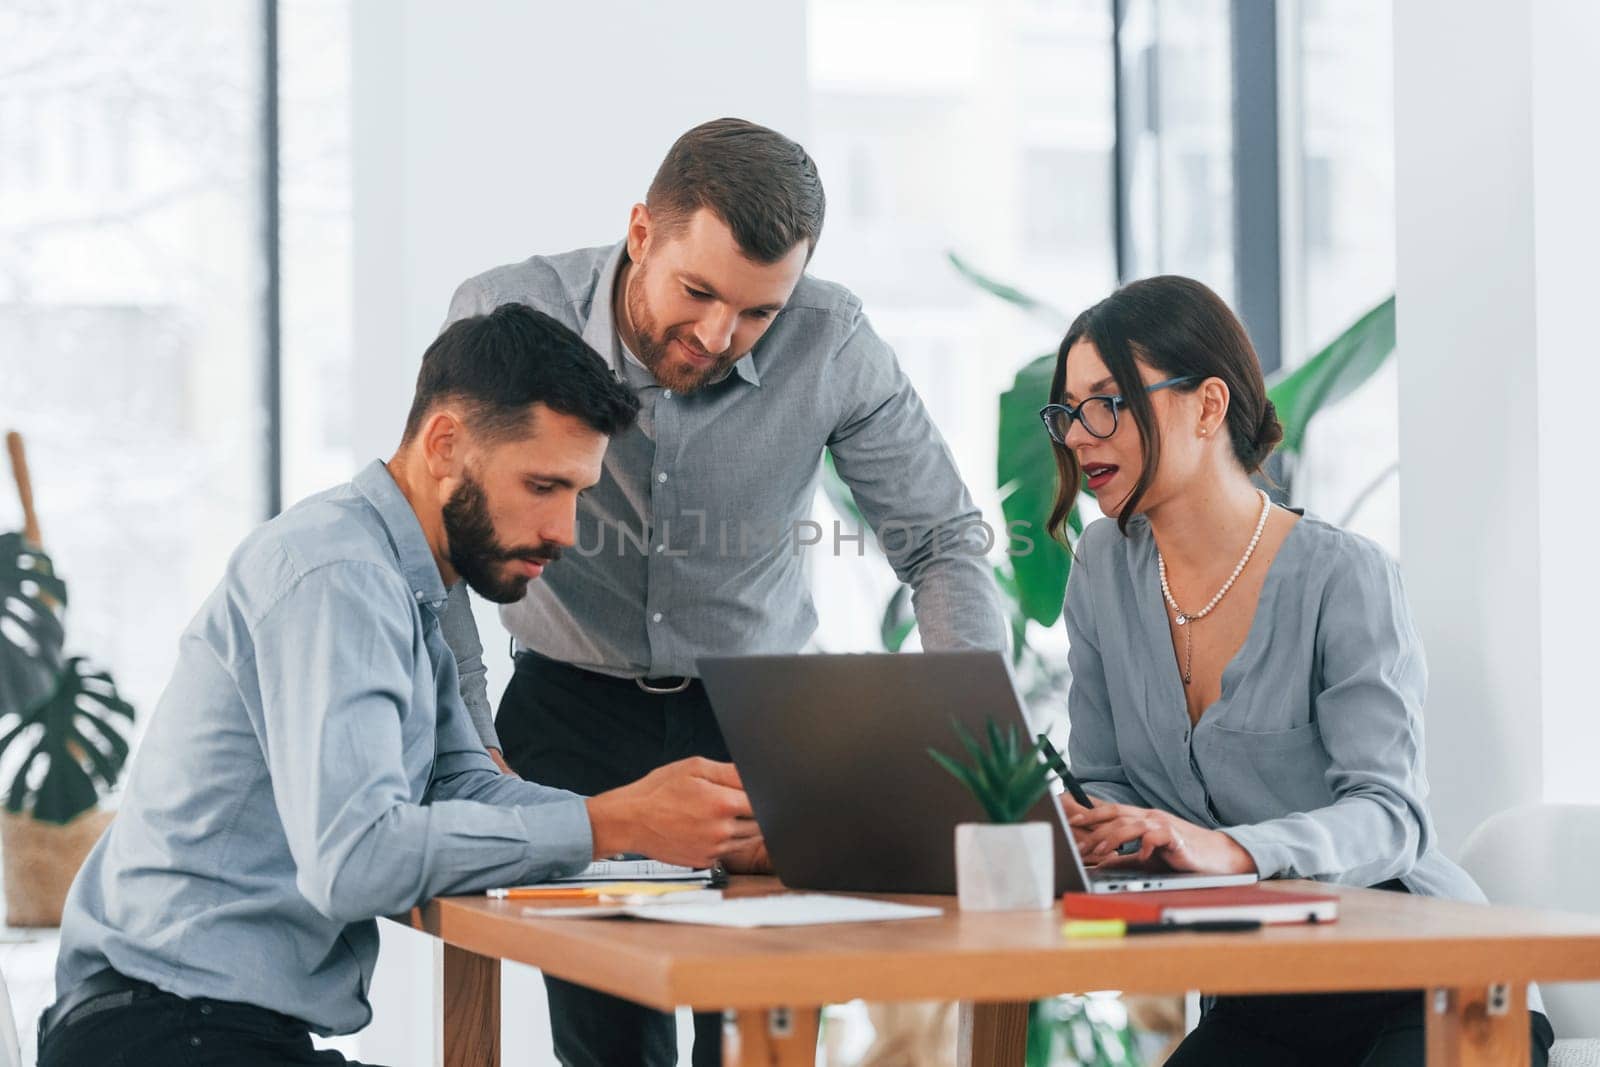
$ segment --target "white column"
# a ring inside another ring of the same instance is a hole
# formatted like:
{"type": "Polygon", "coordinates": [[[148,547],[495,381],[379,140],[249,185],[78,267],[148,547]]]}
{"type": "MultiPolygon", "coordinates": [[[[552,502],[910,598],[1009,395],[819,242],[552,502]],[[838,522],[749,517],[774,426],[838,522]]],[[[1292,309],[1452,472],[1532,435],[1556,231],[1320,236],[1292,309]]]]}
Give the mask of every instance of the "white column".
{"type": "MultiPolygon", "coordinates": [[[[686,5],[604,0],[572,4],[485,0],[461,6],[414,0],[355,0],[353,36],[353,220],[355,391],[349,406],[357,460],[390,455],[398,441],[422,353],[442,323],[450,296],[461,280],[498,264],[621,239],[630,206],[640,199],[674,137],[703,120],[730,114],[766,123],[804,142],[807,116],[806,17],[804,0],[755,4],[721,0],[686,5]]],[[[438,956],[423,938],[387,929],[374,992],[375,1024],[361,1037],[361,1057],[402,1067],[432,1064],[440,1046],[433,992],[438,956]]],[[[506,1063],[551,1063],[542,987],[528,968],[509,968],[503,979],[506,1063]]],[[[509,675],[504,633],[489,611],[480,616],[494,699],[509,675]]]]}
{"type": "Polygon", "coordinates": [[[1600,801],[1600,777],[1591,770],[1600,737],[1599,698],[1584,666],[1597,655],[1584,639],[1598,632],[1588,612],[1600,591],[1591,552],[1597,480],[1590,460],[1595,335],[1587,320],[1594,298],[1600,217],[1591,189],[1597,161],[1591,104],[1600,91],[1592,44],[1600,38],[1600,9],[1582,0],[1540,0],[1518,5],[1488,0],[1408,0],[1395,4],[1395,103],[1402,564],[1429,656],[1432,684],[1426,715],[1434,810],[1446,849],[1452,852],[1483,817],[1515,803],[1546,800],[1600,801]]]}
{"type": "Polygon", "coordinates": [[[1600,636],[1600,573],[1595,554],[1600,513],[1600,470],[1594,437],[1600,340],[1595,315],[1600,278],[1600,204],[1595,187],[1600,177],[1600,140],[1595,133],[1595,102],[1600,99],[1600,71],[1595,51],[1600,38],[1600,6],[1585,0],[1546,0],[1536,6],[1533,30],[1533,132],[1540,527],[1540,648],[1545,801],[1600,803],[1600,696],[1595,639],[1600,636]]]}

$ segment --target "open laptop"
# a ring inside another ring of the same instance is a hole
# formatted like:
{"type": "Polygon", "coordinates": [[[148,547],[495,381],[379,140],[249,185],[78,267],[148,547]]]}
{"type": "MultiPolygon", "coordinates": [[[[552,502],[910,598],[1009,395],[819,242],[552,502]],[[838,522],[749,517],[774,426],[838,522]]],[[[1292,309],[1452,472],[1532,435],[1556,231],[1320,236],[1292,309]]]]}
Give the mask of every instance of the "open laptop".
{"type": "MultiPolygon", "coordinates": [[[[952,894],[956,891],[954,828],[959,823],[985,820],[979,804],[966,788],[927,755],[930,747],[967,762],[951,720],[959,721],[974,737],[982,737],[990,719],[1032,735],[1004,653],[974,651],[912,654],[788,655],[699,658],[701,677],[765,838],[777,876],[790,888],[843,891],[952,894]]],[[[1055,795],[1046,795],[1029,817],[1055,826],[1056,892],[1122,892],[1250,884],[1257,876],[1090,870],[1084,866],[1055,795]]]]}

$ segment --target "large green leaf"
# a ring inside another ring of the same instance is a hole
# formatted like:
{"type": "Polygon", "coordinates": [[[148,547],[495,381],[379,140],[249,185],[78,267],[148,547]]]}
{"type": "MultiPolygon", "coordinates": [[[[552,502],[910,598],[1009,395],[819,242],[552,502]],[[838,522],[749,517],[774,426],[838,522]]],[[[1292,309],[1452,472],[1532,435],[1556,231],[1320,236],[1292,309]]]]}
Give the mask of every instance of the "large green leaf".
{"type": "Polygon", "coordinates": [[[880,639],[886,651],[899,652],[917,625],[909,587],[901,583],[896,589],[886,606],[880,625],[880,639]]]}
{"type": "Polygon", "coordinates": [[[1302,449],[1308,424],[1317,413],[1348,395],[1370,379],[1393,352],[1396,343],[1395,298],[1390,296],[1367,313],[1310,360],[1287,372],[1275,375],[1269,383],[1268,392],[1284,429],[1281,451],[1297,455],[1302,449]]]}
{"type": "Polygon", "coordinates": [[[65,583],[55,575],[49,556],[28,543],[19,532],[0,533],[0,714],[17,713],[47,698],[62,667],[64,637],[61,613],[68,597],[65,583]]]}
{"type": "Polygon", "coordinates": [[[1046,532],[1046,523],[1055,498],[1056,469],[1051,442],[1037,414],[1047,401],[1057,356],[1051,353],[1036,357],[1017,374],[1010,389],[1000,396],[997,462],[997,477],[1008,534],[1016,534],[1007,541],[1016,597],[1023,616],[1048,627],[1059,617],[1072,555],[1046,532]]]}
{"type": "Polygon", "coordinates": [[[959,273],[983,290],[1008,303],[1032,314],[1054,329],[1064,333],[1071,320],[1067,314],[1046,301],[1026,293],[1008,284],[1000,282],[974,268],[954,252],[947,252],[947,259],[959,273]]]}
{"type": "Polygon", "coordinates": [[[83,657],[71,657],[65,664],[49,697],[29,710],[0,738],[0,755],[17,742],[30,746],[7,791],[6,808],[13,813],[30,812],[35,819],[63,824],[97,805],[101,786],[108,789],[117,782],[130,750],[122,732],[134,717],[133,707],[121,698],[109,673],[90,669],[83,657]]]}

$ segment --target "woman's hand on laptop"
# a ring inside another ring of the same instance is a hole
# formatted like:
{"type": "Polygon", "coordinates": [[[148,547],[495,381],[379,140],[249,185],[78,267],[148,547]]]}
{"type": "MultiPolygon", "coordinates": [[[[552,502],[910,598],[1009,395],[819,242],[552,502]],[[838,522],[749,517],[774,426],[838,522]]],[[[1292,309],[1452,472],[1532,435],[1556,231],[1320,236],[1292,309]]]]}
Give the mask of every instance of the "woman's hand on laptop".
{"type": "Polygon", "coordinates": [[[668,863],[703,868],[761,838],[734,765],[696,757],[663,766],[633,783],[587,799],[595,858],[622,853],[636,853],[668,863]]]}
{"type": "Polygon", "coordinates": [[[1080,855],[1087,861],[1088,853],[1088,841],[1092,832],[1091,828],[1078,825],[1074,818],[1081,813],[1099,809],[1110,802],[1100,801],[1094,809],[1078,804],[1069,793],[1064,793],[1057,797],[1065,814],[1080,855]]]}
{"type": "Polygon", "coordinates": [[[1085,864],[1110,869],[1125,867],[1143,868],[1160,867],[1180,871],[1221,874],[1255,873],[1257,868],[1249,853],[1224,831],[1205,829],[1165,811],[1101,801],[1089,810],[1070,804],[1068,819],[1085,864]],[[1121,856],[1116,851],[1125,842],[1139,840],[1139,851],[1121,856]]]}

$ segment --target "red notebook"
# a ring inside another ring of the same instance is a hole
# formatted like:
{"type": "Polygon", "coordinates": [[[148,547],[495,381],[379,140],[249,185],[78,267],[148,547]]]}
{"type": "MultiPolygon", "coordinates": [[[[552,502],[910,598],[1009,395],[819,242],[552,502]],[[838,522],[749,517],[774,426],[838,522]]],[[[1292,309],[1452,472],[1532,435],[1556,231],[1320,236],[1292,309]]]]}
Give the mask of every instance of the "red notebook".
{"type": "Polygon", "coordinates": [[[1179,923],[1218,920],[1258,920],[1267,924],[1317,923],[1337,921],[1338,901],[1337,896],[1275,890],[1258,884],[1251,886],[1107,894],[1065,893],[1062,900],[1063,916],[1076,919],[1118,918],[1133,922],[1170,922],[1179,923]]]}

